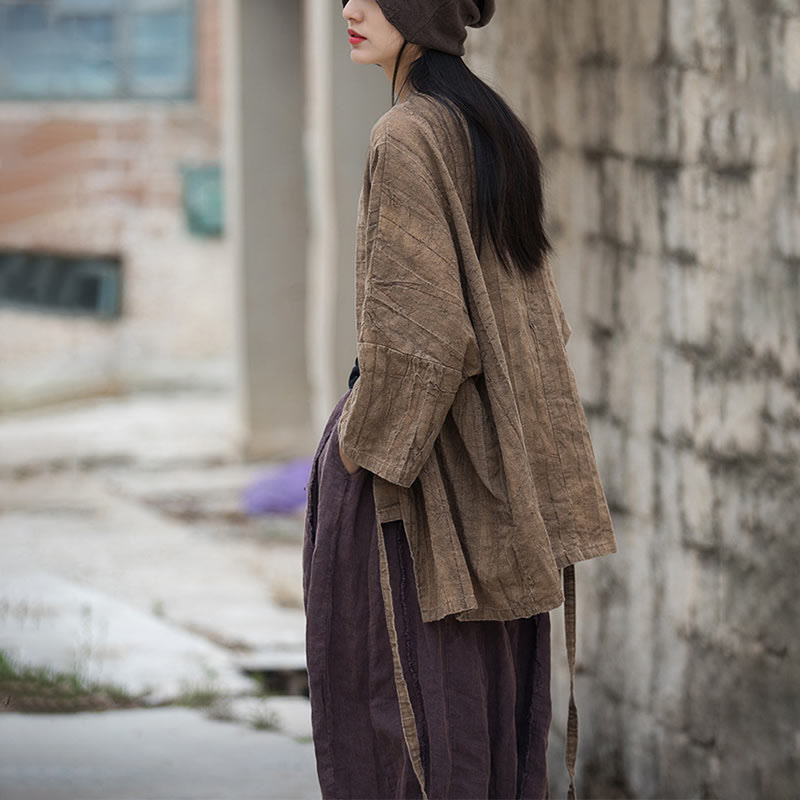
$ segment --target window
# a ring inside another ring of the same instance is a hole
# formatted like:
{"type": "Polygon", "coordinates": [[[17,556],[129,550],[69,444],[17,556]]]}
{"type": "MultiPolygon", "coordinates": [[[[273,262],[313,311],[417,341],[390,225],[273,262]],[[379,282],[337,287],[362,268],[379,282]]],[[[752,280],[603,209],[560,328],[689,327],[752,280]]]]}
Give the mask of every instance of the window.
{"type": "Polygon", "coordinates": [[[0,305],[10,305],[42,309],[93,314],[106,317],[117,316],[120,312],[120,292],[121,270],[120,259],[116,257],[80,256],[68,256],[37,252],[0,252],[0,305]]]}
{"type": "Polygon", "coordinates": [[[0,99],[98,99],[189,99],[194,93],[194,4],[192,0],[0,0],[0,99]]]}
{"type": "Polygon", "coordinates": [[[216,237],[221,236],[224,228],[222,172],[219,164],[208,164],[204,165],[184,165],[181,170],[183,181],[182,201],[188,229],[194,236],[216,237]]]}

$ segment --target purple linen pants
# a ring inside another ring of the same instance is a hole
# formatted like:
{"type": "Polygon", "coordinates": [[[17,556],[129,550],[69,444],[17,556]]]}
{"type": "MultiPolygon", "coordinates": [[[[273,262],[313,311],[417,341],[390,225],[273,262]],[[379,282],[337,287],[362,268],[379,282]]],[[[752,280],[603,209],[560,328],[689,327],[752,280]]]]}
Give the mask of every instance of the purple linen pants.
{"type": "MultiPolygon", "coordinates": [[[[371,472],[363,468],[351,476],[343,466],[338,449],[337,423],[349,389],[338,402],[326,425],[313,460],[308,486],[303,555],[303,582],[306,617],[306,645],[314,743],[320,784],[324,798],[420,798],[424,793],[411,762],[401,722],[392,651],[383,600],[371,472]]],[[[420,614],[412,561],[402,520],[382,524],[400,662],[412,706],[427,797],[472,800],[487,798],[549,798],[546,755],[551,715],[550,686],[550,620],[548,612],[520,620],[461,622],[452,617],[424,624],[420,614]]]]}

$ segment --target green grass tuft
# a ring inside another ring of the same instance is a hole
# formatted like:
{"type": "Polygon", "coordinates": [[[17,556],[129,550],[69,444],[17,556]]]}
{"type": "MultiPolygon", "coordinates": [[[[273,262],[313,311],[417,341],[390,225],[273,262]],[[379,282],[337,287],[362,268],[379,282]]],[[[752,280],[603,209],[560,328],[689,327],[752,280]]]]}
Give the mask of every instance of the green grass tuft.
{"type": "Polygon", "coordinates": [[[16,664],[6,653],[0,651],[0,711],[11,711],[33,713],[69,713],[82,711],[140,707],[144,704],[142,698],[131,695],[121,688],[112,685],[88,683],[75,673],[58,673],[50,669],[28,667],[16,664]]]}

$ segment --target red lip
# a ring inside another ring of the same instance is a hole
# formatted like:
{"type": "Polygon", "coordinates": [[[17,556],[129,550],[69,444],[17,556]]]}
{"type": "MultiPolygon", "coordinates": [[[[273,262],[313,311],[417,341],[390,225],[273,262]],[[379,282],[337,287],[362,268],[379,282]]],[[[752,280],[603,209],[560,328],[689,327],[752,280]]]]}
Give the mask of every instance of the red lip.
{"type": "Polygon", "coordinates": [[[351,29],[348,29],[347,32],[351,39],[352,38],[364,39],[367,37],[364,37],[357,33],[351,29]]]}

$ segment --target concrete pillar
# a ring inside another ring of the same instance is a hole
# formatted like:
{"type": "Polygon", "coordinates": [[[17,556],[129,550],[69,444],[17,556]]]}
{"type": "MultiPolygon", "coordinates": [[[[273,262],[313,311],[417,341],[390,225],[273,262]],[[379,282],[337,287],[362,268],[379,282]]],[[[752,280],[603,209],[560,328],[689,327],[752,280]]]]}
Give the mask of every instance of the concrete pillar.
{"type": "Polygon", "coordinates": [[[370,129],[379,116],[391,106],[390,85],[381,67],[352,64],[341,4],[323,0],[306,0],[307,147],[311,218],[311,233],[308,264],[309,286],[308,290],[307,347],[312,393],[312,418],[314,427],[320,430],[335,403],[347,387],[347,378],[356,354],[354,282],[355,231],[358,201],[368,149],[370,129]]]}
{"type": "Polygon", "coordinates": [[[345,390],[356,349],[354,297],[355,226],[371,126],[391,105],[390,86],[381,67],[352,64],[340,3],[323,0],[288,3],[277,0],[231,0],[222,4],[226,86],[225,142],[227,217],[237,271],[234,318],[237,322],[237,390],[240,421],[240,450],[248,457],[281,457],[310,452],[335,402],[345,390]]]}
{"type": "Polygon", "coordinates": [[[314,439],[310,426],[310,400],[305,342],[306,247],[308,231],[303,152],[304,84],[302,49],[302,4],[280,0],[228,0],[222,4],[224,39],[226,112],[224,116],[227,219],[237,272],[236,293],[237,392],[240,421],[240,447],[245,457],[276,457],[307,453],[314,439]]]}

